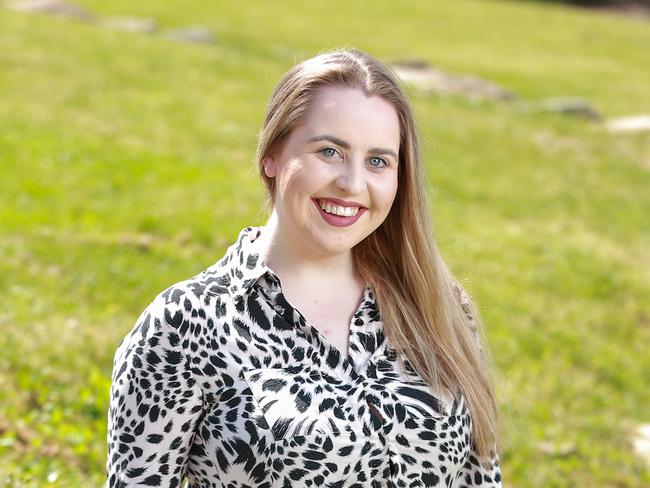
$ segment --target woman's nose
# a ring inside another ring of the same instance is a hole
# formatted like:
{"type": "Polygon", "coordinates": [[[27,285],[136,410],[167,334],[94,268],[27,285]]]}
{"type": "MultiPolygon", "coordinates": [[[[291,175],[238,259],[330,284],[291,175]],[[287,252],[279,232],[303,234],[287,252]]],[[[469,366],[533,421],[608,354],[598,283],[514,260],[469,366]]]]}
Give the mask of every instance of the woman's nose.
{"type": "Polygon", "coordinates": [[[338,188],[350,194],[356,194],[361,193],[364,189],[366,184],[363,163],[358,161],[348,160],[344,164],[340,165],[341,171],[337,178],[336,183],[338,188]]]}

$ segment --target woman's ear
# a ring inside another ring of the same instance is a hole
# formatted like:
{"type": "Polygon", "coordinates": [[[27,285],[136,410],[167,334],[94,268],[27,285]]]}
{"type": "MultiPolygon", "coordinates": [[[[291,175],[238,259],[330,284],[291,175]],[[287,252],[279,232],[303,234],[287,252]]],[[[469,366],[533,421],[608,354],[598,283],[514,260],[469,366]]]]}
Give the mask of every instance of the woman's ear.
{"type": "Polygon", "coordinates": [[[276,175],[275,159],[270,156],[266,156],[262,161],[265,175],[268,177],[275,177],[276,175]]]}

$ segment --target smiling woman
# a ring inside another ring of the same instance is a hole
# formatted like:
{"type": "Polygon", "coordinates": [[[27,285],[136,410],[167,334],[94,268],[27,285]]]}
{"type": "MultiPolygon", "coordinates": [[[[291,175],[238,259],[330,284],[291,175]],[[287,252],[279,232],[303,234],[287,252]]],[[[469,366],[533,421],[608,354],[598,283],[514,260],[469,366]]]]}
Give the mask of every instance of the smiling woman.
{"type": "Polygon", "coordinates": [[[446,266],[434,243],[412,110],[394,75],[374,58],[358,50],[344,49],[321,54],[291,68],[275,88],[260,135],[257,158],[261,178],[268,191],[269,219],[264,227],[245,227],[223,257],[208,269],[161,292],[147,307],[115,353],[108,424],[108,486],[180,486],[186,479],[191,487],[277,487],[300,486],[381,487],[414,486],[501,486],[495,404],[486,353],[482,352],[473,304],[446,266]]]}
{"type": "MultiPolygon", "coordinates": [[[[354,269],[350,250],[373,232],[386,219],[394,200],[398,185],[398,166],[397,157],[400,141],[400,126],[395,108],[381,97],[366,95],[361,89],[336,86],[328,86],[317,90],[300,125],[294,129],[275,152],[264,157],[262,162],[265,176],[276,180],[272,219],[273,225],[274,249],[280,249],[284,256],[304,256],[306,262],[328,261],[333,264],[318,274],[318,281],[337,287],[353,278],[354,269]]],[[[273,261],[282,259],[282,256],[267,256],[267,262],[274,270],[273,261]]]]}

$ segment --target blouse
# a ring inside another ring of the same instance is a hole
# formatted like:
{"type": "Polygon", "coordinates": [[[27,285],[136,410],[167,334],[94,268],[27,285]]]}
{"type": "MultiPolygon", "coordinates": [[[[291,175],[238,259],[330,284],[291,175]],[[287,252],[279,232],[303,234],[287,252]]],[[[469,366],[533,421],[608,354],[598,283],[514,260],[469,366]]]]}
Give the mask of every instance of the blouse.
{"type": "Polygon", "coordinates": [[[165,289],[147,306],[115,352],[108,417],[107,487],[181,487],[185,481],[190,488],[297,487],[429,487],[502,486],[498,454],[484,467],[473,447],[471,419],[462,396],[456,400],[448,392],[435,395],[407,362],[408,373],[399,368],[395,351],[388,349],[378,308],[371,287],[366,285],[361,303],[350,321],[348,357],[344,356],[285,299],[278,276],[261,260],[257,239],[266,227],[245,227],[220,260],[197,275],[165,289]]]}

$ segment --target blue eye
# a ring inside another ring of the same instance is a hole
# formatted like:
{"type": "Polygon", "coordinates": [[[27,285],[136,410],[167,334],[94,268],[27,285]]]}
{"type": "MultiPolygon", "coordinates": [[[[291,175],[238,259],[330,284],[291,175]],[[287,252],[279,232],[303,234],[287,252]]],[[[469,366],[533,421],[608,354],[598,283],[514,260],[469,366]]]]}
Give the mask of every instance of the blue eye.
{"type": "Polygon", "coordinates": [[[327,147],[320,149],[318,152],[328,158],[334,157],[337,153],[338,151],[335,149],[331,147],[327,147]]]}
{"type": "Polygon", "coordinates": [[[372,157],[371,159],[370,157],[371,166],[374,168],[379,168],[388,166],[388,164],[386,160],[382,158],[376,157],[372,157]],[[381,164],[384,164],[382,165],[377,165],[373,164],[373,161],[377,161],[381,164]]]}

